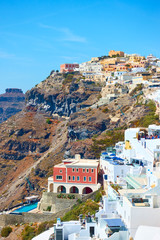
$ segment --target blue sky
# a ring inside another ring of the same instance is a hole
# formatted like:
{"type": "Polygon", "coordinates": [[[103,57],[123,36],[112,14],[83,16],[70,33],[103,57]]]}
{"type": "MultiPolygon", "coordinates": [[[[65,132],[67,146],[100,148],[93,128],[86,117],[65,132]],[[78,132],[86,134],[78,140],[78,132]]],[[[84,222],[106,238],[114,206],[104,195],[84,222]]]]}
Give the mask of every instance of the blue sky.
{"type": "Polygon", "coordinates": [[[48,76],[52,69],[58,69],[61,63],[81,62],[90,60],[91,57],[106,55],[110,49],[125,51],[127,53],[138,53],[146,56],[151,53],[160,58],[160,2],[155,0],[84,0],[31,0],[0,0],[0,93],[3,93],[8,87],[22,88],[24,92],[33,87],[48,76]]]}

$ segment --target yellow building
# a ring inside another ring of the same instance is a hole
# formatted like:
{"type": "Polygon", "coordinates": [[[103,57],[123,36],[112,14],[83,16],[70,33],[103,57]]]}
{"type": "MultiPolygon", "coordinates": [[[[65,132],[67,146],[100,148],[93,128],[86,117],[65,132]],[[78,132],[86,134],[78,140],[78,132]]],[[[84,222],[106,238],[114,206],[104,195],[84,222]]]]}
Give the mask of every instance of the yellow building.
{"type": "Polygon", "coordinates": [[[113,56],[117,56],[117,55],[121,57],[124,57],[124,52],[120,51],[110,50],[109,52],[109,56],[112,57],[113,56]]]}
{"type": "Polygon", "coordinates": [[[137,55],[132,55],[129,57],[129,61],[132,62],[140,62],[141,60],[145,60],[145,57],[137,55]]]}
{"type": "Polygon", "coordinates": [[[136,61],[130,63],[130,64],[132,67],[133,68],[141,68],[139,67],[144,68],[147,66],[147,62],[145,60],[141,61],[143,60],[139,61],[136,62],[136,61]]]}
{"type": "Polygon", "coordinates": [[[118,61],[118,59],[116,58],[106,58],[100,61],[100,63],[104,66],[110,64],[116,65],[118,61]]]}

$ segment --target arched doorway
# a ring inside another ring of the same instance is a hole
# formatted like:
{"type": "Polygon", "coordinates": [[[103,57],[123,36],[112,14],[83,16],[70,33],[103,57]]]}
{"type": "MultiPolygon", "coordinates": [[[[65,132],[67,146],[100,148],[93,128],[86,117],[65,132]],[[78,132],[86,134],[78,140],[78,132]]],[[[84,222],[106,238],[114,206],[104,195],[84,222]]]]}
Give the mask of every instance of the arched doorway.
{"type": "Polygon", "coordinates": [[[66,193],[66,188],[64,186],[60,185],[57,189],[57,192],[60,193],[66,193]]]}
{"type": "Polygon", "coordinates": [[[82,192],[82,194],[88,194],[94,191],[89,187],[85,187],[82,192]]]}
{"type": "Polygon", "coordinates": [[[49,186],[49,192],[53,192],[53,184],[52,182],[49,186]]]}
{"type": "Polygon", "coordinates": [[[79,193],[79,189],[75,186],[74,186],[70,188],[70,193],[77,193],[78,194],[79,193]]]}

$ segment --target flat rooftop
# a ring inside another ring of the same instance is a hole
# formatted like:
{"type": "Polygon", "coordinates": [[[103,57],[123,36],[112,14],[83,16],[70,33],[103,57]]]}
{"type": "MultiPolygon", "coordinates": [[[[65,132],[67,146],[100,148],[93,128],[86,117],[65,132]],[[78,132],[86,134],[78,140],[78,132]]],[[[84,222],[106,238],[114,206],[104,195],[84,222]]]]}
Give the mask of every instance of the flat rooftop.
{"type": "Polygon", "coordinates": [[[76,167],[98,167],[99,163],[99,160],[97,159],[66,159],[62,161],[63,162],[54,166],[55,167],[62,167],[60,168],[73,167],[71,166],[76,167]]]}

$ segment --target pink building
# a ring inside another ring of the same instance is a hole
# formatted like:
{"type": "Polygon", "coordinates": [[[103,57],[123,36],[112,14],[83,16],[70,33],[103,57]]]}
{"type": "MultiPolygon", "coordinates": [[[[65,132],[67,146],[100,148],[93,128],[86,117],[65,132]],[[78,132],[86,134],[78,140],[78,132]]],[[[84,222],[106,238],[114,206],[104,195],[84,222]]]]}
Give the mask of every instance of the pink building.
{"type": "Polygon", "coordinates": [[[67,72],[71,72],[75,71],[76,68],[79,68],[79,64],[71,64],[65,63],[67,64],[61,64],[60,67],[60,72],[62,73],[65,72],[63,73],[67,72]]]}
{"type": "Polygon", "coordinates": [[[61,193],[72,193],[87,194],[94,191],[98,190],[100,186],[100,184],[98,184],[98,178],[99,160],[81,159],[79,154],[77,154],[76,156],[75,154],[75,159],[67,159],[62,161],[62,163],[58,164],[53,167],[53,177],[48,178],[48,192],[61,193]]]}

